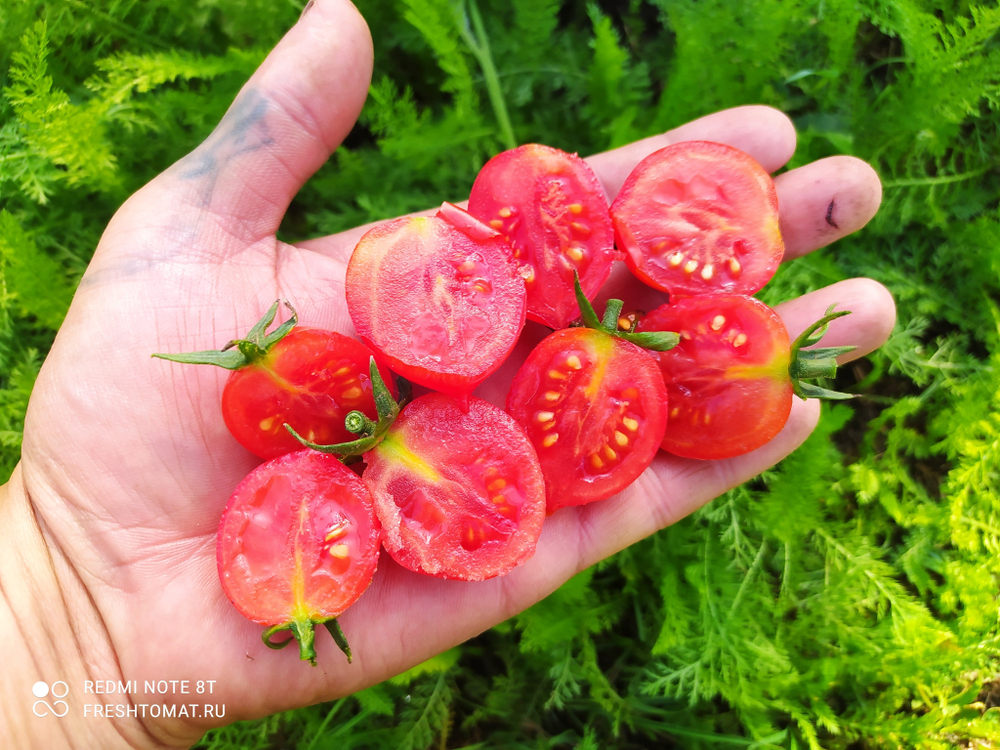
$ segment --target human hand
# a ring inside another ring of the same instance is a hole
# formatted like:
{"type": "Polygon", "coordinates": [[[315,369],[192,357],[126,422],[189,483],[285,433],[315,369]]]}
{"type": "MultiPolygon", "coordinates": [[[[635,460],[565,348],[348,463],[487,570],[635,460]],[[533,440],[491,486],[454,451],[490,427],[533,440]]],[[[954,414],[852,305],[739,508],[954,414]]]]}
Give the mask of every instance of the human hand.
{"type": "MultiPolygon", "coordinates": [[[[318,637],[318,668],[301,663],[294,649],[273,654],[260,641],[261,628],[242,617],[224,597],[216,573],[215,536],[221,511],[234,487],[258,462],[226,432],[218,403],[227,372],[151,360],[150,353],[214,348],[244,333],[278,297],[292,301],[302,324],[353,333],[342,291],[346,261],[366,227],[290,246],[274,236],[291,198],[348,133],[362,106],[371,75],[372,47],[363,19],[343,0],[319,0],[287,35],[246,86],[209,140],[130,199],[110,223],[36,384],[26,421],[23,457],[0,506],[7,550],[0,554],[0,588],[12,617],[0,621],[25,647],[12,649],[8,670],[29,685],[38,679],[65,679],[74,689],[85,680],[215,680],[211,697],[197,700],[225,706],[227,722],[323,701],[375,684],[521,611],[591,564],[683,517],[721,493],[774,464],[805,440],[819,416],[817,403],[796,401],[786,428],[764,448],[732,460],[703,462],[660,454],[639,481],[609,501],[559,511],[547,519],[535,556],[505,577],[479,583],[445,581],[408,572],[384,555],[371,587],[340,620],[356,656],[349,666],[329,638],[318,637]],[[55,626],[34,633],[27,626],[42,611],[55,626]]],[[[857,160],[836,156],[776,178],[787,260],[811,251],[862,227],[879,206],[880,188],[873,170],[857,160]]],[[[787,117],[764,107],[747,107],[720,113],[588,160],[612,197],[640,158],[668,143],[696,138],[727,143],[748,152],[771,172],[791,157],[796,139],[787,117]]],[[[852,359],[882,344],[895,321],[891,298],[879,284],[858,278],[781,305],[778,309],[793,337],[834,303],[855,313],[831,324],[825,346],[858,345],[852,359]]],[[[75,741],[87,746],[183,746],[194,742],[215,720],[129,718],[79,721],[75,741]]],[[[501,404],[509,380],[545,329],[530,323],[514,354],[477,394],[501,404]]],[[[650,310],[661,296],[619,268],[601,293],[650,310]]],[[[29,715],[19,729],[27,737],[37,725],[29,715]]],[[[164,701],[193,702],[191,696],[167,695],[164,701]]]]}

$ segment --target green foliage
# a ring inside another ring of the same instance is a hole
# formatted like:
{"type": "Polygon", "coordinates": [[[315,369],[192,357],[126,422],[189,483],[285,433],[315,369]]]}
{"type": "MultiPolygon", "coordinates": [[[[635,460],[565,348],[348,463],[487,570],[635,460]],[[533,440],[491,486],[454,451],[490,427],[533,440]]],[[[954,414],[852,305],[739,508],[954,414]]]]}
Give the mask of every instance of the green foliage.
{"type": "MultiPolygon", "coordinates": [[[[761,296],[771,304],[853,275],[868,275],[889,286],[898,304],[898,325],[886,347],[843,371],[834,385],[862,398],[825,411],[815,435],[781,465],[662,532],[577,576],[552,596],[481,637],[349,698],[210,732],[201,748],[627,748],[915,748],[992,747],[1000,733],[1000,637],[996,594],[1000,585],[1000,325],[995,301],[1000,298],[1000,12],[994,3],[941,0],[601,0],[366,0],[360,3],[376,43],[375,78],[358,128],[294,201],[281,233],[293,241],[464,198],[481,164],[511,141],[536,141],[588,154],[666,129],[725,106],[762,102],[783,109],[799,127],[799,146],[790,168],[839,153],[868,159],[884,178],[881,213],[865,232],[783,267],[761,296]]],[[[28,393],[100,234],[122,199],[204,139],[268,48],[296,18],[302,2],[256,0],[11,0],[0,7],[0,467],[6,477],[16,464],[28,393]]]]}

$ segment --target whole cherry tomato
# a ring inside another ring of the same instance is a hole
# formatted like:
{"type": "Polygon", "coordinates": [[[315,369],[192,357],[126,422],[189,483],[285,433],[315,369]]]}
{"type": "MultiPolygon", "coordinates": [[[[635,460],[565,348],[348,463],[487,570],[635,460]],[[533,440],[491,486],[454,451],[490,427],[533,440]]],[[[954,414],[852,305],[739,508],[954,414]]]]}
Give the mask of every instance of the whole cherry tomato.
{"type": "Polygon", "coordinates": [[[790,413],[793,394],[825,398],[847,398],[851,397],[799,382],[801,378],[832,377],[836,370],[836,358],[853,347],[806,350],[801,348],[818,342],[829,321],[848,312],[830,312],[792,343],[779,316],[764,303],[743,295],[703,295],[685,298],[659,308],[638,321],[638,331],[676,331],[681,338],[677,347],[656,355],[667,389],[669,404],[669,425],[661,446],[675,455],[701,459],[726,458],[746,453],[767,443],[782,429],[790,413]]]}
{"type": "Polygon", "coordinates": [[[324,623],[350,660],[350,650],[336,620],[368,587],[376,568],[381,533],[370,494],[358,476],[333,456],[309,450],[300,450],[262,463],[237,486],[222,516],[217,539],[217,562],[224,593],[244,616],[267,627],[262,638],[269,647],[282,648],[293,639],[274,643],[272,636],[287,629],[299,643],[301,658],[315,663],[314,626],[324,623]]]}
{"type": "Polygon", "coordinates": [[[507,397],[506,409],[527,433],[538,454],[546,484],[548,514],[564,506],[578,505],[610,497],[632,483],[651,463],[661,443],[667,424],[667,396],[657,362],[643,346],[670,347],[676,340],[675,334],[657,336],[617,332],[617,320],[623,304],[617,300],[609,301],[604,320],[599,322],[577,283],[584,320],[591,327],[565,329],[553,332],[532,351],[514,378],[507,397]]]}
{"type": "Polygon", "coordinates": [[[514,346],[525,321],[525,284],[505,242],[498,233],[456,206],[446,203],[435,217],[408,217],[378,225],[363,236],[350,258],[346,278],[346,295],[349,312],[360,338],[383,355],[391,369],[410,380],[454,397],[464,407],[476,386],[500,365],[514,346]]]}
{"type": "Polygon", "coordinates": [[[625,253],[626,264],[643,282],[674,295],[691,295],[718,292],[751,294],[763,287],[775,272],[783,256],[783,243],[779,228],[777,195],[769,174],[747,154],[723,144],[691,140],[668,146],[644,158],[627,178],[610,209],[618,249],[625,253]]]}
{"type": "MultiPolygon", "coordinates": [[[[153,356],[184,363],[217,365],[233,371],[225,384],[222,396],[222,415],[228,429],[240,444],[261,458],[268,459],[303,448],[284,427],[287,422],[307,438],[319,442],[339,442],[353,437],[344,427],[345,416],[357,409],[374,418],[376,413],[368,367],[372,352],[357,340],[333,331],[296,327],[297,319],[293,309],[290,319],[270,334],[265,333],[277,313],[277,301],[244,338],[231,342],[222,350],[173,355],[159,354],[153,356]]],[[[388,368],[382,370],[388,378],[388,368]]]]}
{"type": "Polygon", "coordinates": [[[576,155],[538,144],[527,144],[494,156],[482,169],[475,180],[469,200],[469,212],[502,233],[522,269],[527,291],[527,317],[553,328],[563,328],[580,315],[573,288],[574,271],[578,274],[586,297],[592,298],[610,275],[613,261],[617,258],[606,196],[602,185],[588,165],[576,155]]]}

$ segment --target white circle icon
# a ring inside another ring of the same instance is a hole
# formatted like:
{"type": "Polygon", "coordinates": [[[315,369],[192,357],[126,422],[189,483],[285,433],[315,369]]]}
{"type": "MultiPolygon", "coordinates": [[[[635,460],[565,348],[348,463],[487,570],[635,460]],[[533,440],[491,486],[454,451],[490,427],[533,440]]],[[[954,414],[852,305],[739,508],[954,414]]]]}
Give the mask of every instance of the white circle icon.
{"type": "Polygon", "coordinates": [[[43,681],[39,681],[34,684],[32,688],[33,694],[38,698],[44,698],[48,695],[49,691],[49,687],[47,683],[43,681]]]}

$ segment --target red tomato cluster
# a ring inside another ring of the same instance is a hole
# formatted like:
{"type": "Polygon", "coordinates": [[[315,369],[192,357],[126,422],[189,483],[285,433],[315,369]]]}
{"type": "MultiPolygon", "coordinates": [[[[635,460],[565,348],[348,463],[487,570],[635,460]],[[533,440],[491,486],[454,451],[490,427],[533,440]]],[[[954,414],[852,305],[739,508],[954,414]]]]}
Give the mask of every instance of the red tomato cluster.
{"type": "Polygon", "coordinates": [[[313,626],[324,623],[350,659],[350,652],[336,619],[370,584],[381,546],[403,567],[429,575],[468,581],[503,575],[532,556],[546,513],[610,497],[637,480],[661,448],[689,458],[721,458],[751,451],[773,437],[787,419],[792,395],[837,396],[797,379],[830,375],[841,349],[804,351],[840,313],[829,314],[792,344],[775,312],[749,296],[768,282],[782,256],[775,190],[768,174],[747,155],[721,144],[689,141],[659,150],[639,163],[610,208],[597,177],[579,157],[533,143],[501,154],[486,164],[472,188],[468,212],[446,202],[435,216],[407,217],[379,225],[362,237],[347,267],[345,301],[362,343],[333,332],[296,328],[296,315],[268,334],[278,303],[246,334],[220,351],[160,356],[182,362],[219,365],[234,370],[223,391],[223,417],[233,436],[265,461],[237,487],[223,515],[218,534],[218,565],[224,591],[245,616],[265,626],[264,643],[278,649],[292,640],[271,641],[285,629],[299,642],[301,657],[315,662],[313,626]],[[642,319],[622,316],[622,301],[610,300],[601,320],[590,304],[620,257],[641,280],[670,294],[670,302],[642,319]],[[512,380],[505,411],[472,395],[474,389],[508,357],[528,318],[556,329],[535,348],[512,380]],[[391,372],[433,391],[406,403],[391,372]],[[343,464],[363,460],[361,477],[343,464]]]}

